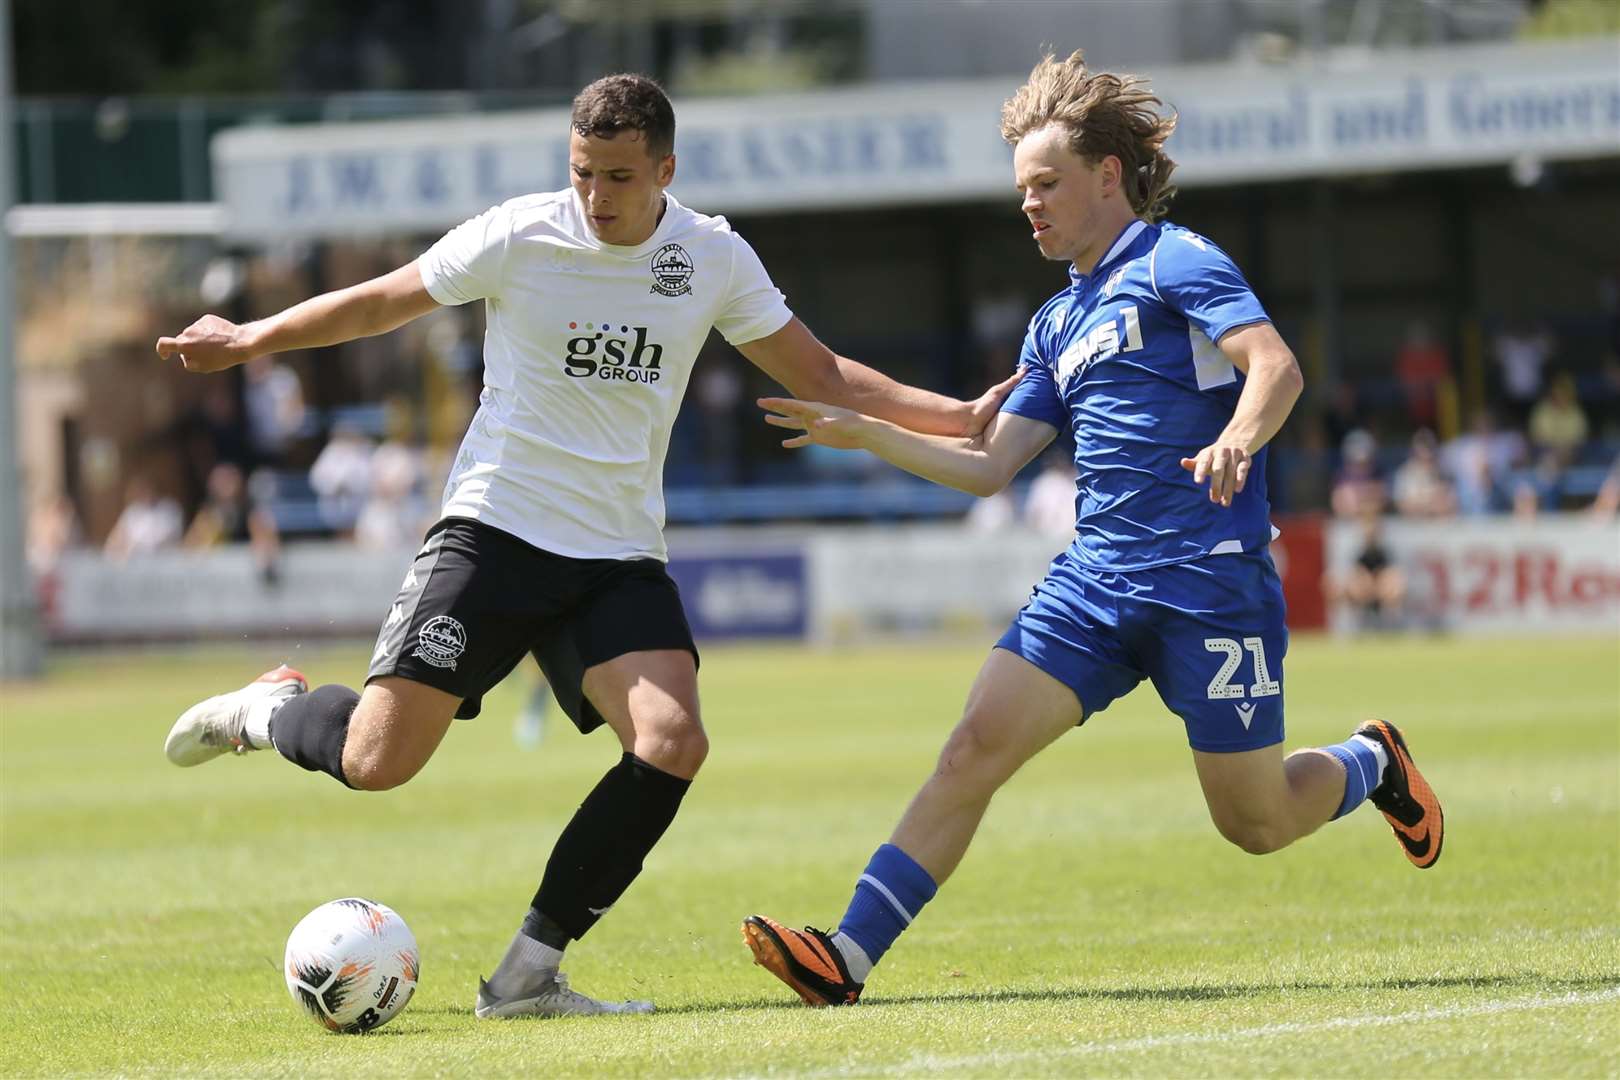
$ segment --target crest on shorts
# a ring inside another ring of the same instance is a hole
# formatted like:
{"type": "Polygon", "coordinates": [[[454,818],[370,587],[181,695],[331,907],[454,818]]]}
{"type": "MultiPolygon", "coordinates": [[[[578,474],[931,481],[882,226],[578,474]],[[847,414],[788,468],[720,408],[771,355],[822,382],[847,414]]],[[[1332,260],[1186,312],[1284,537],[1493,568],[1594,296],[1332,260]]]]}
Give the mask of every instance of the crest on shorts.
{"type": "Polygon", "coordinates": [[[467,638],[465,629],[459,621],[446,615],[438,615],[429,620],[422,628],[419,633],[417,646],[412,655],[435,667],[454,670],[458,659],[465,650],[467,638]]]}
{"type": "Polygon", "coordinates": [[[680,244],[670,243],[659,248],[652,257],[650,268],[654,279],[651,291],[670,297],[677,297],[692,292],[690,280],[694,272],[694,266],[686,250],[680,244]]]}

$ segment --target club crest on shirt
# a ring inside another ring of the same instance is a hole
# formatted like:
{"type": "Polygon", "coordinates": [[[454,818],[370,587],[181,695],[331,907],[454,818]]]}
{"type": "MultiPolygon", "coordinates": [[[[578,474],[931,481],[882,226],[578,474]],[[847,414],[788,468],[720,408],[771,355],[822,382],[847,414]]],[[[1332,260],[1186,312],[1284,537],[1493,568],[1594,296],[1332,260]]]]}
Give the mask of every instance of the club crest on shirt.
{"type": "Polygon", "coordinates": [[[695,270],[692,261],[686,250],[679,244],[669,243],[658,249],[652,257],[650,268],[654,279],[651,291],[670,297],[677,297],[691,293],[690,280],[695,270]]]}
{"type": "Polygon", "coordinates": [[[1124,278],[1129,267],[1128,265],[1118,269],[1107,281],[1102,291],[1103,298],[1107,299],[1111,299],[1124,278]]]}
{"type": "Polygon", "coordinates": [[[549,253],[552,270],[565,273],[577,273],[581,269],[577,253],[570,249],[552,246],[549,253]]]}

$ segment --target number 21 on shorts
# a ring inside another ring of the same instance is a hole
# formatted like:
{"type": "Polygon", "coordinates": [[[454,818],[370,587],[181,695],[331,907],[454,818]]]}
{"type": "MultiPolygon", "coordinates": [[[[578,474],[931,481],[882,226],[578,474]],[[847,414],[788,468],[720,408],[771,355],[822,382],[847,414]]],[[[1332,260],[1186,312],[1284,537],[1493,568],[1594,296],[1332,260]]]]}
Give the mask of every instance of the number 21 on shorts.
{"type": "Polygon", "coordinates": [[[1208,685],[1207,695],[1210,700],[1240,699],[1246,696],[1254,698],[1273,696],[1281,693],[1281,684],[1272,680],[1267,663],[1263,639],[1259,637],[1247,637],[1240,641],[1229,638],[1205,638],[1204,643],[1205,651],[1224,655],[1221,665],[1208,685]],[[1241,683],[1235,685],[1230,681],[1240,665],[1245,650],[1252,654],[1255,682],[1246,689],[1241,683]]]}

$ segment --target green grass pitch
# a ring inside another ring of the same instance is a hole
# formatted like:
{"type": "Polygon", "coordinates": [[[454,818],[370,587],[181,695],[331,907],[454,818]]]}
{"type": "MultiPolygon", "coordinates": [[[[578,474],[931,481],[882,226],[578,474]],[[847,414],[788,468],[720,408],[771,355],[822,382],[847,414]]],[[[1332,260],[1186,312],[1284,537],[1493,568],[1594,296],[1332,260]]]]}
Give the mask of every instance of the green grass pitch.
{"type": "Polygon", "coordinates": [[[998,798],[961,870],[880,967],[857,1009],[807,1010],[749,960],[737,923],[755,910],[795,923],[836,923],[854,879],[929,768],[983,655],[983,647],[921,644],[826,652],[762,647],[707,649],[702,687],[713,752],[681,815],[628,896],[568,958],[572,982],[590,994],[654,998],[656,1016],[480,1023],[470,1013],[478,975],[491,969],[522,916],[557,830],[618,751],[606,731],[582,739],[557,718],[538,751],[515,749],[510,724],[526,686],[518,676],[489,698],[481,720],[458,724],[425,772],[400,791],[362,796],[265,754],[184,771],[167,765],[160,746],[172,718],[199,696],[239,685],[282,658],[320,682],[354,680],[365,666],[362,649],[265,648],[102,655],[58,660],[45,682],[0,690],[0,1075],[423,1076],[1613,1076],[1620,1072],[1620,643],[1615,640],[1299,640],[1288,658],[1289,746],[1337,741],[1368,714],[1396,719],[1448,809],[1445,856],[1433,871],[1413,870],[1370,806],[1281,853],[1257,859],[1220,840],[1206,817],[1181,729],[1146,686],[1032,762],[998,798]],[[329,1036],[293,1008],[278,970],[287,931],[316,903],[353,893],[379,898],[405,916],[421,943],[424,976],[414,1002],[389,1026],[367,1037],[329,1036]]]}

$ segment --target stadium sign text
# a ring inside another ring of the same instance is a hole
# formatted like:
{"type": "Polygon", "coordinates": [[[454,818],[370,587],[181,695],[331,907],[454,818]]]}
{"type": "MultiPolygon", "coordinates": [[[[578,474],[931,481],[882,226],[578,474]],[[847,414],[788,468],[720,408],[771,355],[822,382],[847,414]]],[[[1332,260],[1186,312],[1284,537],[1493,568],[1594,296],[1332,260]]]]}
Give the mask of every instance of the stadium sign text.
{"type": "MultiPolygon", "coordinates": [[[[1385,546],[1408,579],[1408,616],[1416,623],[1466,633],[1620,633],[1620,532],[1613,523],[1571,514],[1547,516],[1528,522],[1511,519],[1463,519],[1439,522],[1394,520],[1385,529],[1385,546]]],[[[1338,520],[1327,530],[1325,560],[1330,572],[1342,574],[1356,561],[1363,540],[1357,524],[1338,520]]],[[[1352,611],[1336,611],[1333,625],[1342,630],[1355,624],[1352,611]]]]}
{"type": "MultiPolygon", "coordinates": [[[[1169,148],[1180,164],[1177,182],[1190,185],[1507,163],[1522,158],[1570,158],[1620,155],[1620,39],[1599,38],[1568,42],[1459,47],[1287,68],[1220,66],[1164,69],[1153,73],[1155,88],[1180,114],[1169,148]]],[[[687,204],[712,213],[1013,199],[1009,150],[998,137],[998,109],[1017,79],[997,78],[926,84],[886,84],[795,95],[679,103],[676,191],[687,204]]],[[[567,112],[554,110],[377,123],[241,128],[220,134],[213,145],[214,167],[230,233],[246,239],[438,231],[513,195],[566,187],[567,112]]]]}

